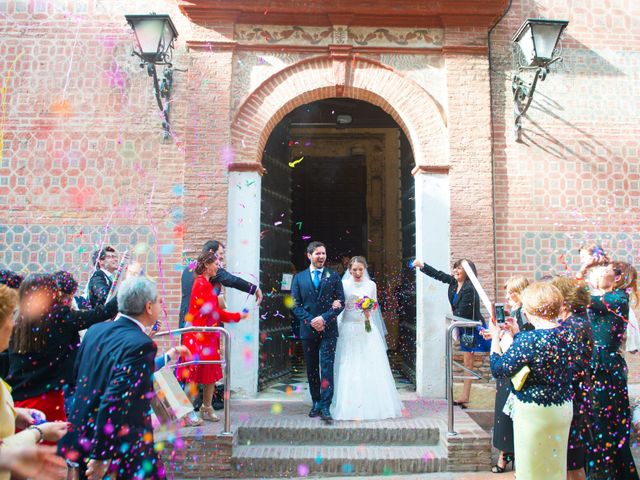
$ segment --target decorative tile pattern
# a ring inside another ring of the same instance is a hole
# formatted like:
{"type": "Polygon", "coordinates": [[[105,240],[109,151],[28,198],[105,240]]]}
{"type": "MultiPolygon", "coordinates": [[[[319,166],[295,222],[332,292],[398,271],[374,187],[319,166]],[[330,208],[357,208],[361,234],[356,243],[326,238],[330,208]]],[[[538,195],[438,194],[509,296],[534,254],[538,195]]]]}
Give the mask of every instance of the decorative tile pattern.
{"type": "Polygon", "coordinates": [[[24,273],[51,272],[63,269],[72,273],[80,283],[81,289],[91,270],[90,262],[92,251],[102,245],[112,245],[119,253],[128,247],[135,258],[143,264],[153,265],[157,262],[154,248],[149,246],[154,244],[153,234],[150,228],[145,226],[111,226],[106,233],[103,226],[59,225],[0,225],[0,244],[9,246],[0,252],[0,266],[24,273]]]}
{"type": "Polygon", "coordinates": [[[254,44],[274,44],[301,45],[328,45],[333,42],[333,27],[293,26],[263,25],[255,25],[237,24],[235,28],[234,39],[239,42],[254,44]]]}
{"type": "Polygon", "coordinates": [[[234,34],[234,40],[241,43],[271,45],[275,44],[290,45],[325,46],[331,44],[351,44],[355,46],[370,47],[421,48],[438,48],[442,46],[443,40],[443,30],[438,28],[426,29],[404,28],[383,28],[338,26],[334,27],[259,25],[236,24],[234,34]]]}
{"type": "Polygon", "coordinates": [[[520,242],[521,251],[520,260],[523,265],[534,265],[535,278],[550,274],[560,274],[568,270],[577,271],[579,267],[578,249],[583,245],[601,244],[611,258],[632,263],[637,262],[640,245],[640,233],[588,233],[534,232],[521,233],[520,242]]]}
{"type": "Polygon", "coordinates": [[[392,46],[398,48],[437,48],[442,46],[443,36],[443,29],[437,29],[390,28],[379,28],[374,30],[370,27],[350,27],[348,37],[354,45],[363,46],[392,46]]]}

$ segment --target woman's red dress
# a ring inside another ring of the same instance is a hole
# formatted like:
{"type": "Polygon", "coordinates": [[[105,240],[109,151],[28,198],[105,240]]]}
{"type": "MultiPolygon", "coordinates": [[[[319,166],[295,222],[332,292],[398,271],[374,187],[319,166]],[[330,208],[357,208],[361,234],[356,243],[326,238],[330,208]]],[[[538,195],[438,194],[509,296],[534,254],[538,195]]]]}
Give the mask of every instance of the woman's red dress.
{"type": "MultiPolygon", "coordinates": [[[[218,297],[211,284],[202,274],[195,278],[193,286],[188,314],[185,320],[195,326],[220,326],[222,322],[239,322],[241,313],[228,312],[218,307],[218,297]]],[[[192,360],[220,360],[220,336],[219,332],[205,333],[187,333],[182,336],[182,344],[188,347],[193,356],[192,360]]],[[[179,369],[178,375],[181,380],[203,384],[211,384],[223,378],[221,364],[196,364],[179,369]]]]}

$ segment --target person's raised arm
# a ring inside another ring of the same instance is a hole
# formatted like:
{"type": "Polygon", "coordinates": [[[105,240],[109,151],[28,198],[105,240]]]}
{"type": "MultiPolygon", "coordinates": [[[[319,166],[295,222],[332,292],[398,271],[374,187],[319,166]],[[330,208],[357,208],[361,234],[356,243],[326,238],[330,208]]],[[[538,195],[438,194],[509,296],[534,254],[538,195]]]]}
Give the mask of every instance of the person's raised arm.
{"type": "Polygon", "coordinates": [[[223,268],[219,268],[217,274],[211,280],[212,283],[219,283],[226,287],[236,289],[252,295],[256,293],[258,289],[259,290],[257,286],[245,280],[230,273],[223,268]]]}
{"type": "Polygon", "coordinates": [[[447,284],[455,283],[456,281],[453,276],[444,272],[440,271],[421,261],[417,259],[413,261],[413,267],[420,270],[423,273],[437,280],[447,284]]]}
{"type": "Polygon", "coordinates": [[[114,297],[104,305],[99,305],[89,310],[70,310],[69,319],[75,326],[78,331],[86,329],[95,324],[114,318],[118,314],[117,297],[114,297]]]}

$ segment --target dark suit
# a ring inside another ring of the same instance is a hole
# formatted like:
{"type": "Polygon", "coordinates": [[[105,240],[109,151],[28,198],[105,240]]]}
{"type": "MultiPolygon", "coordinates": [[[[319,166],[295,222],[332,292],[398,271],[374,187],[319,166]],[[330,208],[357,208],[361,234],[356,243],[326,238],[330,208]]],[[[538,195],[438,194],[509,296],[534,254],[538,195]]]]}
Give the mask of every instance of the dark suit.
{"type": "Polygon", "coordinates": [[[103,270],[97,269],[92,275],[89,281],[88,295],[90,304],[94,308],[105,304],[107,300],[107,297],[112,285],[112,281],[103,270]]]}
{"type": "Polygon", "coordinates": [[[294,301],[293,313],[300,323],[300,336],[303,347],[310,391],[315,407],[324,410],[328,410],[331,404],[333,393],[333,369],[338,332],[337,323],[337,317],[344,308],[345,300],[341,278],[338,274],[325,267],[317,290],[313,283],[310,268],[295,275],[292,284],[292,294],[294,301]],[[321,333],[311,327],[311,321],[318,316],[322,316],[325,322],[325,328],[321,333]],[[340,300],[343,308],[337,309],[332,309],[333,300],[340,300]]]}
{"type": "Polygon", "coordinates": [[[74,370],[77,382],[77,388],[68,417],[72,427],[59,443],[60,451],[81,465],[81,478],[85,478],[86,459],[113,460],[112,466],[119,479],[148,478],[165,478],[158,473],[159,462],[152,439],[153,431],[150,416],[150,401],[154,393],[153,385],[154,360],[158,347],[132,320],[120,316],[116,321],[96,324],[87,331],[80,348],[74,370]]]}
{"type": "MultiPolygon", "coordinates": [[[[256,291],[258,287],[243,279],[233,275],[220,267],[216,276],[210,279],[210,283],[219,290],[221,284],[229,288],[233,288],[247,293],[253,295],[256,291]]],[[[182,271],[181,282],[181,302],[179,312],[179,328],[183,327],[185,322],[184,319],[189,309],[193,284],[195,280],[195,273],[193,268],[187,267],[182,271]]]]}

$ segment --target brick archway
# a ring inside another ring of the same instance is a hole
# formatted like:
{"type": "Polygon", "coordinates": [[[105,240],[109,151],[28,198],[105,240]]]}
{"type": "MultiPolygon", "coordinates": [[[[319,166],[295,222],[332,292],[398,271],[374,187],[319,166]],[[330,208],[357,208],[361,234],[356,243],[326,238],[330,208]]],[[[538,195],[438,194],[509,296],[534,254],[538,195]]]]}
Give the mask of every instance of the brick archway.
{"type": "Polygon", "coordinates": [[[234,163],[238,166],[260,165],[263,150],[272,130],[284,116],[298,106],[331,97],[345,97],[366,101],[381,108],[392,116],[405,133],[411,144],[416,164],[420,166],[448,166],[446,142],[446,118],[443,109],[430,94],[414,82],[388,66],[347,52],[332,52],[329,56],[316,57],[301,61],[275,74],[264,82],[243,102],[235,116],[231,128],[231,137],[234,150],[243,154],[234,163]]]}
{"type": "MultiPolygon", "coordinates": [[[[432,259],[441,268],[447,268],[449,252],[450,219],[448,130],[444,110],[422,87],[400,73],[380,63],[352,54],[349,47],[333,47],[329,55],[306,59],[276,73],[254,90],[238,109],[231,126],[231,145],[236,153],[235,160],[229,164],[228,201],[228,217],[239,221],[228,222],[228,268],[232,271],[252,272],[259,281],[261,252],[261,211],[263,172],[262,160],[264,149],[275,126],[292,110],[302,105],[332,97],[352,98],[374,104],[388,113],[404,131],[411,145],[415,162],[415,207],[416,257],[432,259]]],[[[428,292],[423,276],[418,276],[416,316],[416,381],[417,394],[437,398],[444,398],[444,373],[430,374],[433,365],[444,365],[444,311],[428,292]]],[[[260,321],[255,316],[251,322],[242,322],[232,327],[236,344],[232,349],[232,383],[234,390],[243,394],[256,395],[258,386],[260,321]],[[250,369],[242,353],[248,349],[252,352],[250,369]]],[[[241,293],[229,290],[229,305],[242,305],[241,293]]]]}

